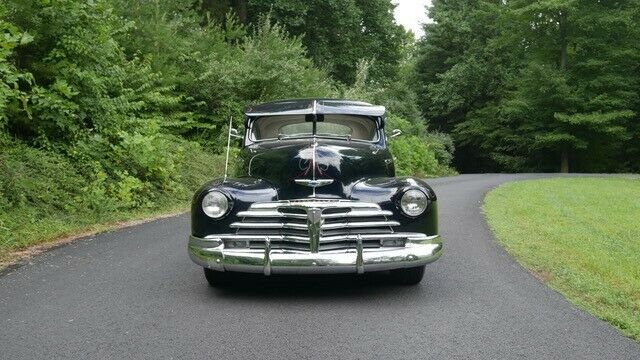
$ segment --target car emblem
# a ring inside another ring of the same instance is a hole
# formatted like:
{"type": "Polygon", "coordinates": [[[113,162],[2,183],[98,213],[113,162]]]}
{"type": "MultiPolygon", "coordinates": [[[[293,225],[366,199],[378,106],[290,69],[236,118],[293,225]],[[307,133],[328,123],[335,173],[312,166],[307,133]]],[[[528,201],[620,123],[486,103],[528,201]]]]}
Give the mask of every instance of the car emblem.
{"type": "Polygon", "coordinates": [[[335,181],[332,179],[294,179],[295,183],[301,185],[314,188],[331,184],[335,181]]]}

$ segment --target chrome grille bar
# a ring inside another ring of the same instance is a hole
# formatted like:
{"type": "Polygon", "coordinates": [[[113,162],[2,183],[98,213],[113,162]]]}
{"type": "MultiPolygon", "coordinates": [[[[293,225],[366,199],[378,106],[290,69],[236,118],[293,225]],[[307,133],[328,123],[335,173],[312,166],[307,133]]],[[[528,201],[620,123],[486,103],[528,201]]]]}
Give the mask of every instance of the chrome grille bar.
{"type": "MultiPolygon", "coordinates": [[[[307,215],[302,213],[285,213],[275,210],[250,210],[246,211],[240,211],[237,215],[238,217],[257,218],[284,218],[303,219],[307,219],[307,215]]],[[[364,217],[387,216],[393,215],[392,211],[380,210],[353,210],[343,213],[332,213],[322,214],[322,217],[326,219],[331,219],[347,217],[364,217]]]]}
{"type": "Polygon", "coordinates": [[[232,228],[259,229],[288,229],[307,230],[308,228],[307,224],[290,223],[272,222],[235,222],[229,225],[232,228]]]}
{"type": "Polygon", "coordinates": [[[307,214],[305,213],[296,214],[298,213],[283,213],[279,211],[275,210],[249,210],[247,211],[242,211],[238,212],[237,217],[256,218],[285,218],[302,219],[307,220],[307,214]]]}
{"type": "Polygon", "coordinates": [[[396,226],[401,225],[396,221],[378,221],[356,222],[345,222],[340,222],[327,224],[323,224],[320,229],[332,230],[330,229],[353,228],[366,228],[379,227],[392,226],[396,226]]]}
{"type": "Polygon", "coordinates": [[[375,209],[380,209],[379,204],[354,201],[350,200],[341,200],[329,199],[325,200],[317,199],[311,200],[287,200],[271,202],[255,203],[251,205],[250,209],[267,209],[290,208],[297,208],[301,209],[314,208],[356,208],[360,209],[364,208],[375,209]]]}
{"type": "MultiPolygon", "coordinates": [[[[233,228],[258,229],[287,229],[308,230],[308,224],[287,223],[271,222],[235,222],[229,225],[233,228]]],[[[400,222],[394,221],[378,221],[356,222],[350,222],[347,221],[343,222],[339,222],[320,225],[320,229],[324,230],[328,230],[346,228],[350,229],[353,228],[365,228],[391,226],[398,226],[400,222]]]]}
{"type": "MultiPolygon", "coordinates": [[[[363,240],[382,240],[405,239],[412,241],[418,240],[424,237],[425,235],[418,233],[392,233],[388,234],[356,234],[322,237],[322,242],[329,242],[351,240],[357,240],[358,236],[363,240]]],[[[220,237],[226,240],[253,241],[262,241],[268,236],[260,235],[249,235],[227,234],[222,234],[218,235],[212,235],[208,238],[216,238],[220,237]]],[[[308,237],[300,237],[285,235],[269,235],[268,237],[273,241],[286,241],[304,243],[308,244],[308,237]]]]}
{"type": "Polygon", "coordinates": [[[328,219],[340,218],[345,217],[365,217],[386,216],[390,216],[394,214],[390,211],[382,210],[352,210],[345,213],[335,213],[323,214],[323,218],[328,219]]]}

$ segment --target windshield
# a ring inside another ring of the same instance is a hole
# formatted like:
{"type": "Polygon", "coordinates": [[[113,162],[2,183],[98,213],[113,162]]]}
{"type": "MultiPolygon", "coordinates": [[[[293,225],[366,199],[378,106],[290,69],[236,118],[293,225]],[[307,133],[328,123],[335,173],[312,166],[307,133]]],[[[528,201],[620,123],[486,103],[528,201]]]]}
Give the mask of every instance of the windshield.
{"type": "Polygon", "coordinates": [[[349,139],[371,141],[377,140],[377,128],[376,123],[373,119],[363,116],[326,114],[318,116],[316,121],[310,120],[303,115],[282,115],[261,117],[256,119],[251,126],[251,140],[260,140],[284,138],[306,137],[310,136],[343,137],[349,139]]]}

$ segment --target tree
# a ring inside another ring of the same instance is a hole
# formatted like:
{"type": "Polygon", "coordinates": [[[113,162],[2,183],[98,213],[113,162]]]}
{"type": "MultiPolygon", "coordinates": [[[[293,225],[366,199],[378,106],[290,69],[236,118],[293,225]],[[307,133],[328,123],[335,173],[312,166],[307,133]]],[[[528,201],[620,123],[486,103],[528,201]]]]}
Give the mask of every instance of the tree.
{"type": "Polygon", "coordinates": [[[562,1],[548,0],[535,2],[515,0],[508,2],[479,1],[459,2],[437,1],[432,9],[435,23],[426,26],[427,34],[421,45],[422,58],[417,75],[424,113],[443,129],[451,131],[458,146],[458,154],[468,155],[457,163],[465,170],[477,170],[608,171],[622,170],[632,162],[625,159],[631,149],[638,149],[630,140],[636,138],[638,72],[631,69],[638,69],[638,1],[598,2],[583,0],[562,1]],[[483,164],[479,170],[472,164],[483,164]]]}
{"type": "Polygon", "coordinates": [[[395,22],[393,15],[394,5],[388,0],[258,0],[249,2],[248,13],[249,23],[256,23],[261,16],[270,15],[275,22],[282,24],[290,34],[302,37],[303,44],[316,65],[328,70],[335,79],[347,84],[352,84],[355,80],[357,62],[362,59],[373,60],[371,68],[371,78],[377,81],[389,81],[395,74],[397,66],[401,58],[401,47],[406,35],[404,29],[395,22]]]}
{"type": "MultiPolygon", "coordinates": [[[[453,0],[434,0],[428,11],[433,22],[424,25],[425,35],[417,42],[415,71],[413,85],[418,95],[419,106],[430,127],[443,132],[452,133],[458,124],[468,119],[468,114],[482,108],[495,98],[495,94],[501,89],[516,56],[511,49],[505,49],[505,44],[496,40],[508,20],[505,13],[505,6],[499,1],[453,0]]],[[[454,138],[456,142],[456,167],[463,171],[486,171],[496,170],[495,162],[478,150],[477,138],[464,138],[458,135],[454,138]]]]}

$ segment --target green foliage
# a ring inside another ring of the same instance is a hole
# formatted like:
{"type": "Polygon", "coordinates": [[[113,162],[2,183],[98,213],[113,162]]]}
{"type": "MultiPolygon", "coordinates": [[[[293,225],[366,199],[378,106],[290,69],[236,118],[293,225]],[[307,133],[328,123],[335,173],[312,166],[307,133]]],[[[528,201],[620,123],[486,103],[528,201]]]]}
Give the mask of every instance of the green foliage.
{"type": "Polygon", "coordinates": [[[7,108],[6,114],[8,131],[13,135],[35,145],[62,150],[68,149],[70,144],[98,136],[111,145],[116,145],[120,141],[119,134],[124,131],[133,131],[143,124],[157,121],[179,102],[179,98],[159,84],[159,74],[152,72],[148,64],[136,58],[128,60],[113,35],[122,30],[124,26],[103,1],[93,2],[61,1],[54,2],[23,1],[11,4],[11,17],[15,23],[34,32],[33,41],[14,49],[16,60],[22,71],[31,74],[32,81],[20,84],[24,92],[22,107],[15,106],[7,108]]]}
{"type": "Polygon", "coordinates": [[[419,44],[416,71],[416,83],[422,110],[436,129],[452,133],[458,149],[458,163],[465,171],[555,171],[563,165],[563,170],[586,171],[639,171],[638,113],[640,102],[637,95],[640,85],[638,66],[640,58],[639,33],[640,3],[636,0],[629,0],[616,3],[585,1],[513,1],[509,2],[481,1],[466,1],[452,2],[435,0],[430,11],[433,23],[425,25],[426,36],[419,44]]]}
{"type": "Polygon", "coordinates": [[[399,116],[391,115],[386,119],[386,129],[398,129],[402,131],[402,136],[389,140],[389,146],[394,158],[397,174],[404,176],[435,176],[450,175],[455,173],[449,166],[452,160],[454,149],[452,140],[448,135],[440,133],[428,133],[423,122],[411,122],[399,116]]]}
{"type": "Polygon", "coordinates": [[[255,0],[248,3],[250,22],[255,23],[265,14],[269,14],[274,20],[281,24],[293,35],[301,36],[309,55],[319,67],[327,69],[335,79],[347,84],[352,84],[355,79],[357,62],[362,59],[372,61],[371,74],[376,81],[389,81],[396,75],[398,65],[402,58],[401,48],[407,37],[405,30],[394,22],[393,11],[394,6],[390,0],[278,0],[255,0]]]}
{"type": "MultiPolygon", "coordinates": [[[[8,142],[0,145],[0,262],[7,253],[35,243],[54,238],[100,224],[171,211],[183,210],[197,187],[217,174],[221,174],[224,167],[224,157],[211,155],[201,149],[198,144],[175,138],[165,138],[133,145],[128,140],[129,147],[136,152],[142,165],[155,169],[158,160],[156,156],[147,157],[144,153],[154,141],[165,141],[161,147],[154,149],[155,153],[170,157],[173,168],[171,175],[172,183],[161,188],[149,179],[145,180],[133,175],[126,170],[119,170],[112,176],[97,162],[84,164],[81,168],[66,156],[47,150],[37,149],[20,142],[8,142]]],[[[109,165],[112,169],[117,166],[116,162],[109,165]]]]}
{"type": "Polygon", "coordinates": [[[136,56],[128,58],[114,35],[128,30],[128,24],[115,14],[106,1],[85,2],[69,1],[46,2],[34,1],[12,1],[2,5],[0,23],[4,36],[0,37],[0,227],[0,253],[91,224],[130,217],[138,213],[160,211],[177,203],[185,204],[194,189],[214,174],[210,166],[219,162],[196,144],[164,132],[161,123],[181,115],[177,108],[183,100],[170,86],[162,83],[160,74],[152,70],[151,63],[136,56]]]}
{"type": "Polygon", "coordinates": [[[20,88],[20,83],[28,84],[32,84],[32,77],[27,73],[21,73],[12,62],[13,51],[18,46],[27,44],[33,40],[32,36],[25,32],[21,32],[16,26],[4,20],[5,10],[2,4],[0,4],[0,33],[4,34],[0,38],[0,131],[4,129],[8,120],[7,113],[10,106],[24,106],[24,101],[26,101],[26,94],[20,88]]]}
{"type": "Polygon", "coordinates": [[[19,143],[3,144],[0,148],[0,195],[0,209],[5,210],[15,207],[35,205],[44,212],[53,212],[61,210],[68,210],[71,205],[70,199],[79,194],[79,189],[85,184],[82,176],[76,172],[71,162],[65,157],[43,150],[36,149],[19,143]]]}
{"type": "Polygon", "coordinates": [[[434,152],[432,152],[422,139],[416,136],[405,136],[404,138],[390,141],[389,146],[394,157],[397,175],[404,176],[427,176],[436,174],[440,174],[437,161],[434,152]]]}
{"type": "Polygon", "coordinates": [[[125,16],[126,20],[134,25],[117,35],[126,52],[130,57],[144,51],[153,71],[163,73],[162,86],[171,87],[173,93],[181,98],[170,121],[164,121],[160,124],[173,132],[198,140],[218,152],[223,150],[226,128],[230,115],[239,120],[242,116],[242,109],[249,104],[290,97],[329,97],[335,94],[333,82],[327,73],[314,67],[312,61],[308,59],[300,38],[289,36],[282,26],[272,23],[270,18],[263,16],[257,18],[250,30],[230,14],[216,22],[203,17],[189,5],[193,2],[182,0],[159,0],[152,4],[138,3],[132,6],[130,1],[114,1],[117,11],[125,16]]]}
{"type": "Polygon", "coordinates": [[[327,74],[313,67],[312,62],[305,57],[305,52],[299,38],[289,38],[280,26],[271,24],[269,19],[265,18],[250,35],[246,36],[229,56],[220,57],[218,53],[215,58],[209,59],[197,82],[201,87],[212,94],[214,100],[226,111],[219,113],[222,119],[234,114],[239,119],[241,109],[249,103],[257,103],[275,99],[298,97],[317,97],[330,96],[333,92],[333,86],[327,74]]]}

